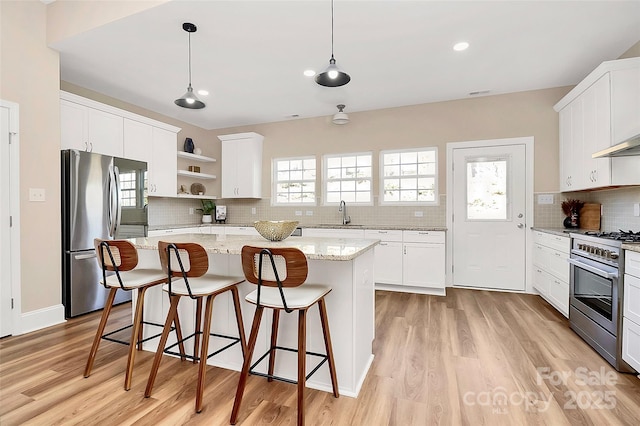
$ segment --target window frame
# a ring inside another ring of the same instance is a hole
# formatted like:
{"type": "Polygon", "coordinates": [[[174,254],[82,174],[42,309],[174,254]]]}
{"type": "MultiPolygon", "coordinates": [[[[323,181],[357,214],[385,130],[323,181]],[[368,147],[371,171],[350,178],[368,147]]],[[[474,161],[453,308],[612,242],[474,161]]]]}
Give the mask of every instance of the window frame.
{"type": "MultiPolygon", "coordinates": [[[[323,206],[338,206],[341,202],[331,202],[327,201],[327,186],[329,182],[328,175],[328,160],[331,158],[357,157],[366,155],[370,156],[371,162],[371,174],[368,179],[370,182],[370,200],[366,202],[348,201],[347,203],[351,205],[366,206],[374,206],[374,191],[373,186],[374,168],[373,151],[365,151],[363,152],[342,153],[330,154],[324,154],[322,157],[322,188],[323,206]]],[[[332,181],[346,181],[351,179],[337,179],[332,181]]]]}
{"type": "Polygon", "coordinates": [[[286,157],[272,158],[271,165],[272,169],[271,174],[271,206],[317,206],[318,190],[317,186],[318,172],[318,165],[317,156],[313,155],[303,156],[286,157]],[[277,186],[280,181],[277,178],[278,169],[277,168],[277,161],[285,161],[299,160],[303,161],[308,160],[313,160],[315,164],[315,170],[316,174],[313,181],[304,179],[298,182],[313,182],[314,192],[313,202],[303,203],[305,202],[287,203],[278,202],[277,195],[277,186]]]}
{"type": "Polygon", "coordinates": [[[438,174],[438,149],[437,145],[432,147],[427,147],[400,149],[384,150],[379,151],[379,195],[378,204],[382,206],[439,206],[439,194],[438,187],[439,183],[438,174]],[[434,201],[385,201],[384,197],[385,191],[385,185],[384,166],[385,168],[384,158],[386,154],[398,154],[414,152],[419,153],[425,151],[433,151],[435,158],[435,169],[433,175],[412,175],[417,178],[424,177],[433,177],[434,181],[434,201]]]}

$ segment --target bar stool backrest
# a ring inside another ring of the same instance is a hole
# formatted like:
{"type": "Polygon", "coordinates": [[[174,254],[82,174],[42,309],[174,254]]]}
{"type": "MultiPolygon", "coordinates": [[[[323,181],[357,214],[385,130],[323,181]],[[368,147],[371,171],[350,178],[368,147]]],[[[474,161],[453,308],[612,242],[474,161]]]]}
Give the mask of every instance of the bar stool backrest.
{"type": "Polygon", "coordinates": [[[265,248],[250,246],[244,246],[241,253],[243,270],[246,280],[254,284],[258,284],[273,287],[295,287],[299,286],[305,282],[308,274],[308,263],[305,254],[300,250],[296,248],[265,248]],[[260,270],[261,262],[262,258],[262,270],[260,270]]]}
{"type": "Polygon", "coordinates": [[[209,265],[208,256],[204,248],[200,245],[196,243],[175,243],[160,241],[158,247],[161,265],[164,272],[169,274],[169,264],[171,268],[171,276],[180,278],[189,277],[194,278],[202,276],[207,272],[209,265]]]}
{"type": "Polygon", "coordinates": [[[98,263],[101,268],[108,271],[128,271],[133,269],[137,266],[138,260],[138,254],[136,249],[130,241],[120,240],[104,240],[96,238],[94,241],[98,263]]]}

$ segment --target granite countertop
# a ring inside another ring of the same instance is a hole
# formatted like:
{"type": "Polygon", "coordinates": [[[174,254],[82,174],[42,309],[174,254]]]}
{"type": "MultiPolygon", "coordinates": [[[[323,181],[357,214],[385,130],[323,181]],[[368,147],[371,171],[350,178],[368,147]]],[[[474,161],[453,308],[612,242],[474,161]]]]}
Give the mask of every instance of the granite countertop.
{"type": "MultiPolygon", "coordinates": [[[[447,227],[429,226],[403,225],[359,225],[325,224],[302,224],[298,226],[302,228],[329,229],[359,229],[400,230],[431,231],[446,231],[447,227]]],[[[246,227],[253,227],[253,223],[248,224],[244,223],[240,224],[236,223],[232,223],[218,224],[214,223],[208,224],[201,224],[166,225],[159,225],[149,226],[149,230],[177,229],[204,226],[223,226],[246,227]]]]}
{"type": "Polygon", "coordinates": [[[350,261],[356,258],[379,243],[379,240],[327,238],[290,237],[280,242],[271,242],[261,237],[243,236],[221,236],[206,234],[182,234],[158,237],[142,237],[130,239],[137,249],[157,250],[158,241],[179,242],[193,242],[202,245],[208,253],[217,254],[227,254],[240,255],[243,245],[250,245],[262,247],[294,247],[303,251],[308,259],[317,260],[350,261]]]}
{"type": "Polygon", "coordinates": [[[640,243],[623,243],[621,246],[622,249],[631,251],[638,252],[640,253],[640,243]]]}

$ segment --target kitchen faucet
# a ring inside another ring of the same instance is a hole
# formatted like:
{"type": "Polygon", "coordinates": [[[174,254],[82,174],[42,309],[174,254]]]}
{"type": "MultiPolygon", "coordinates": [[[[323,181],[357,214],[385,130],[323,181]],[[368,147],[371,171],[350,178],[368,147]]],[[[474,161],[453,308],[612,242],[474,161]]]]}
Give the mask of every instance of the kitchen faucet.
{"type": "Polygon", "coordinates": [[[349,224],[351,221],[350,216],[347,216],[347,211],[346,204],[344,200],[340,200],[339,212],[342,212],[342,224],[345,225],[349,224]]]}

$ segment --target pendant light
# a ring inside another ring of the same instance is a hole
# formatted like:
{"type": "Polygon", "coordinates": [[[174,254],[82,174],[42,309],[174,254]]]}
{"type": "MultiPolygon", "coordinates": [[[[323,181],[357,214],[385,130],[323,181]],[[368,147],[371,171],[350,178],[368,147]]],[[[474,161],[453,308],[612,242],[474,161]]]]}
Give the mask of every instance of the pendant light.
{"type": "Polygon", "coordinates": [[[184,31],[188,32],[188,44],[189,48],[188,59],[188,72],[189,82],[187,92],[178,99],[173,102],[180,107],[191,109],[200,109],[205,107],[205,104],[197,98],[197,96],[193,93],[193,89],[191,83],[191,45],[190,41],[191,33],[197,32],[197,27],[191,23],[183,23],[182,27],[184,31]]]}
{"type": "Polygon", "coordinates": [[[333,123],[337,125],[341,125],[348,124],[350,121],[349,117],[347,113],[343,112],[345,105],[340,103],[337,107],[339,112],[334,115],[332,121],[333,123]]]}
{"type": "Polygon", "coordinates": [[[337,67],[333,52],[334,38],[334,1],[331,0],[331,58],[328,67],[316,76],[315,80],[317,84],[328,87],[337,87],[345,85],[350,82],[350,76],[337,67]]]}

